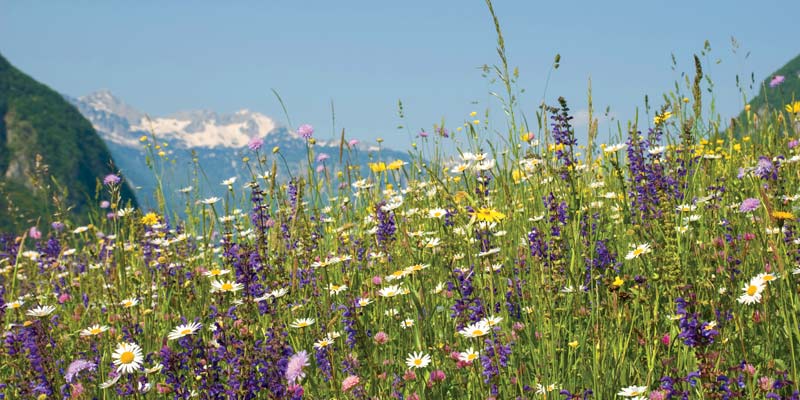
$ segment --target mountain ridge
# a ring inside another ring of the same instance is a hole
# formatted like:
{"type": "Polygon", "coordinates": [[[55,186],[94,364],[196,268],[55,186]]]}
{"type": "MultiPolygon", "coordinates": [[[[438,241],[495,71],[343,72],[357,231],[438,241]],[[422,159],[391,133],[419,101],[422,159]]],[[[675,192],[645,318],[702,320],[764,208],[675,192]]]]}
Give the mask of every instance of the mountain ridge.
{"type": "MultiPolygon", "coordinates": [[[[64,209],[71,208],[70,216],[61,215],[57,218],[72,218],[74,222],[82,223],[88,220],[89,210],[104,176],[116,173],[114,160],[104,142],[90,124],[74,106],[65,101],[60,94],[16,68],[0,54],[0,211],[0,229],[18,231],[41,220],[50,220],[53,216],[49,204],[53,195],[63,197],[64,209]],[[64,190],[67,196],[60,196],[64,190]]],[[[124,180],[120,190],[123,201],[136,205],[136,198],[124,180]]]]}

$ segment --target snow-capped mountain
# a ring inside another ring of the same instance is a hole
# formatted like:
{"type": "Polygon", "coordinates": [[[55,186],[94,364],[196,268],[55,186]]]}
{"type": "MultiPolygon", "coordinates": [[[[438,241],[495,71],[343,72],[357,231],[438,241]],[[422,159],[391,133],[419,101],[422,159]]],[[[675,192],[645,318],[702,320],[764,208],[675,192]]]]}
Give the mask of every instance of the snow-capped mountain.
{"type": "MultiPolygon", "coordinates": [[[[254,154],[247,146],[253,138],[262,138],[266,152],[278,145],[291,172],[305,171],[307,164],[305,139],[278,124],[271,118],[261,113],[245,109],[228,114],[206,111],[185,111],[166,116],[152,116],[126,103],[107,90],[103,90],[76,99],[65,95],[92,124],[108,147],[122,172],[137,190],[138,202],[146,207],[155,205],[156,180],[153,172],[148,166],[148,157],[140,137],[154,137],[173,167],[160,172],[167,176],[161,176],[165,189],[176,193],[166,193],[168,205],[172,210],[180,210],[184,197],[177,194],[178,189],[195,184],[200,187],[203,195],[219,195],[225,189],[219,182],[232,177],[239,176],[242,183],[250,178],[241,160],[254,154]]],[[[408,160],[408,154],[387,149],[376,152],[377,147],[365,144],[344,147],[351,165],[363,165],[369,161],[408,160]]],[[[326,153],[332,159],[338,159],[340,142],[316,141],[315,154],[326,153]]],[[[330,161],[324,167],[331,171],[336,169],[330,161]]],[[[279,176],[285,176],[285,171],[279,171],[279,176]]]]}
{"type": "Polygon", "coordinates": [[[93,124],[105,139],[121,145],[138,146],[138,138],[143,134],[153,134],[160,139],[185,148],[199,147],[210,148],[241,148],[247,145],[253,137],[263,137],[275,131],[277,127],[275,121],[263,114],[244,109],[231,114],[220,114],[210,111],[186,111],[163,117],[152,117],[137,110],[119,99],[106,89],[79,98],[73,101],[79,109],[93,124]]]}

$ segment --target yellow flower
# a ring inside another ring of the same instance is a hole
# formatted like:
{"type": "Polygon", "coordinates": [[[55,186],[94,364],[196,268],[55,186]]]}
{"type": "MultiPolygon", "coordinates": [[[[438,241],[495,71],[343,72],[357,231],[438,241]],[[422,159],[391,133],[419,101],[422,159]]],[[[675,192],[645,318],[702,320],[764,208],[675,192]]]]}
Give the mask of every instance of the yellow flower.
{"type": "Polygon", "coordinates": [[[745,107],[745,111],[749,112],[751,109],[751,105],[749,104],[748,103],[745,107]]]}
{"type": "Polygon", "coordinates": [[[473,111],[470,113],[470,117],[475,117],[477,114],[477,112],[473,111]]]}
{"type": "Polygon", "coordinates": [[[521,136],[521,140],[528,142],[532,141],[534,138],[534,134],[531,132],[526,132],[528,133],[523,133],[521,136]]]}
{"type": "Polygon", "coordinates": [[[492,222],[498,222],[504,219],[505,215],[496,210],[490,208],[482,207],[471,213],[471,215],[479,221],[492,222]]]}
{"type": "Polygon", "coordinates": [[[780,211],[774,211],[773,210],[772,215],[775,219],[782,220],[792,220],[796,217],[790,212],[780,211]]]}
{"type": "Polygon", "coordinates": [[[152,212],[145,214],[141,219],[141,223],[145,225],[154,225],[158,223],[159,222],[159,218],[157,214],[152,212]]]}
{"type": "Polygon", "coordinates": [[[786,105],[785,107],[786,111],[792,113],[796,114],[800,113],[800,101],[796,101],[794,102],[786,105]]]}
{"type": "Polygon", "coordinates": [[[140,142],[144,142],[148,140],[148,137],[145,135],[143,135],[139,138],[140,142]]]}
{"type": "Polygon", "coordinates": [[[691,100],[687,97],[685,97],[681,100],[685,103],[687,103],[691,100]]]}
{"type": "Polygon", "coordinates": [[[612,285],[616,287],[619,287],[623,285],[624,284],[624,280],[617,276],[613,282],[612,285]]]}
{"type": "Polygon", "coordinates": [[[377,173],[381,172],[386,171],[387,167],[385,163],[383,162],[379,162],[377,163],[370,163],[368,164],[370,168],[373,173],[377,173]]]}
{"type": "Polygon", "coordinates": [[[672,112],[667,111],[662,114],[654,116],[654,124],[658,125],[661,124],[667,120],[672,116],[672,112]]]}
{"type": "Polygon", "coordinates": [[[279,146],[275,146],[274,148],[273,146],[272,153],[274,154],[279,152],[280,150],[279,146]]]}
{"type": "Polygon", "coordinates": [[[386,169],[391,170],[397,170],[401,168],[406,163],[402,160],[399,159],[392,162],[386,166],[386,169]]]}
{"type": "Polygon", "coordinates": [[[480,120],[476,119],[471,122],[476,125],[480,124],[480,120]]]}
{"type": "Polygon", "coordinates": [[[575,341],[568,342],[568,345],[573,349],[578,347],[579,343],[576,339],[575,341]]]}

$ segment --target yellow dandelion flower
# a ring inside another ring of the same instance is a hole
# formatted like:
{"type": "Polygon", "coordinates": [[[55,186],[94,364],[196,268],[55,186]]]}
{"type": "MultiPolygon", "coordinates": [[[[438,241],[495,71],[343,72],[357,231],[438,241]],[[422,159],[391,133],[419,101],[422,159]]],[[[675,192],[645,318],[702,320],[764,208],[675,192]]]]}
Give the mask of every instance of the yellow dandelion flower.
{"type": "Polygon", "coordinates": [[[504,219],[505,215],[496,210],[487,207],[483,207],[478,209],[470,214],[479,221],[490,222],[498,222],[504,219]]]}
{"type": "Polygon", "coordinates": [[[157,214],[152,212],[145,214],[141,219],[141,223],[145,225],[154,225],[158,223],[159,222],[159,218],[157,214]]]}

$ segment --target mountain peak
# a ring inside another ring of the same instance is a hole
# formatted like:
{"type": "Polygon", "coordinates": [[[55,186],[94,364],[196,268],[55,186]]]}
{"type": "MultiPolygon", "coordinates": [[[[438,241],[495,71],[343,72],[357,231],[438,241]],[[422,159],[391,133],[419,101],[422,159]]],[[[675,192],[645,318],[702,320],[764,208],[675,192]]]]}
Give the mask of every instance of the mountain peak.
{"type": "Polygon", "coordinates": [[[101,89],[101,90],[91,93],[78,99],[81,102],[95,110],[118,115],[128,120],[138,120],[142,118],[143,114],[117,97],[108,89],[101,89]]]}
{"type": "Polygon", "coordinates": [[[106,139],[129,147],[137,146],[139,136],[153,134],[180,147],[189,148],[243,148],[255,137],[264,137],[275,131],[278,127],[275,121],[263,114],[244,108],[229,114],[223,114],[208,110],[198,110],[180,111],[168,116],[149,116],[131,107],[108,90],[101,90],[79,98],[77,102],[82,112],[87,116],[106,139]]]}

